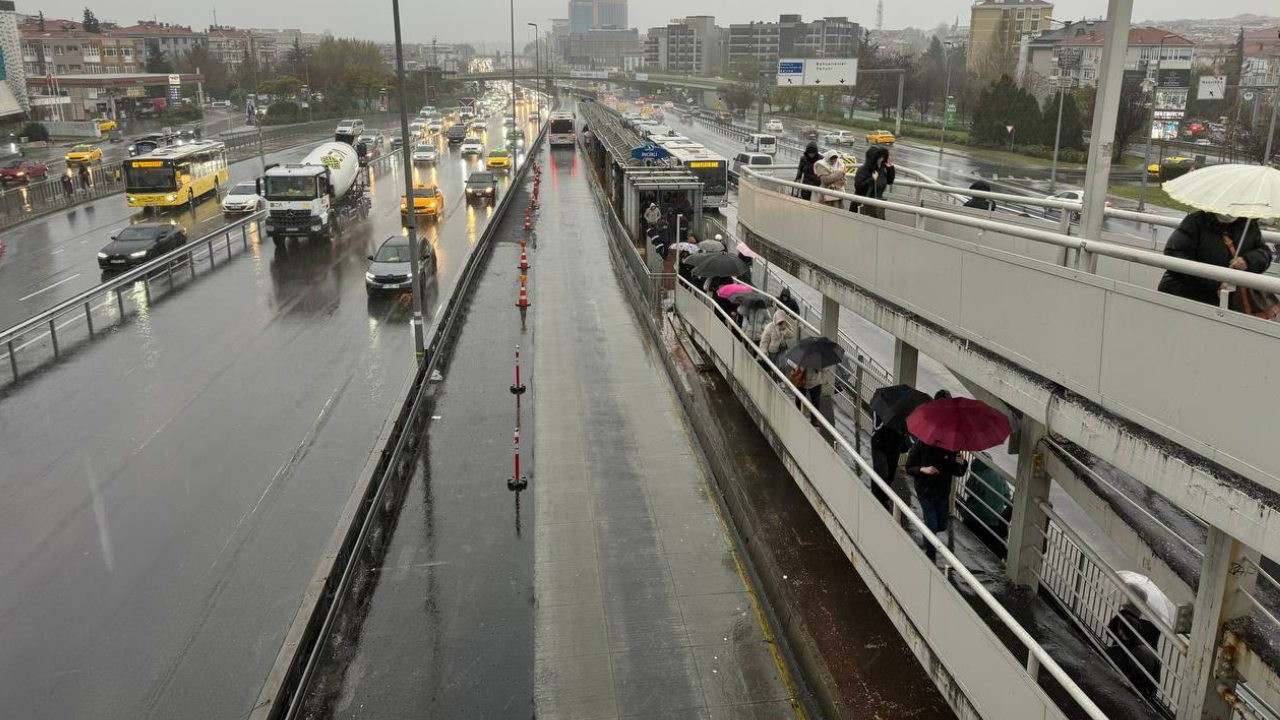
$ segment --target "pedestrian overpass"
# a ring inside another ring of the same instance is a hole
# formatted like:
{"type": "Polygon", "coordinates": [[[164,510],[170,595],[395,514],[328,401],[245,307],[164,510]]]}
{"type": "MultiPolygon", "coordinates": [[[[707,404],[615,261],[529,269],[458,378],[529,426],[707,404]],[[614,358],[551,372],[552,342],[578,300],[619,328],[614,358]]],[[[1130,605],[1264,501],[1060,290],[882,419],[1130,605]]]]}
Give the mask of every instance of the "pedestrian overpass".
{"type": "MultiPolygon", "coordinates": [[[[601,204],[613,211],[615,260],[642,318],[660,340],[669,321],[697,362],[722,374],[960,718],[1101,717],[1255,718],[1280,705],[1276,668],[1280,587],[1271,560],[1280,550],[1280,461],[1267,442],[1269,395],[1280,365],[1280,325],[1160,294],[1154,288],[1162,271],[1173,269],[1247,287],[1280,292],[1280,279],[1178,261],[1158,253],[1159,242],[1130,236],[1099,242],[1072,236],[1069,203],[1031,200],[1059,213],[1060,223],[960,208],[970,194],[1003,195],[902,180],[891,201],[858,200],[885,208],[884,221],[792,197],[796,184],[748,168],[740,184],[735,230],[768,264],[753,268],[754,284],[768,293],[797,280],[821,293],[796,319],[803,334],[822,334],[841,342],[849,359],[835,409],[806,407],[824,418],[816,431],[784,376],[698,288],[663,273],[628,219],[631,202],[601,191],[601,204]],[[916,380],[921,353],[943,364],[976,396],[1009,413],[1015,429],[1009,448],[1017,471],[1003,472],[985,456],[979,458],[1009,491],[984,492],[971,472],[959,492],[962,515],[981,505],[1008,504],[991,561],[953,554],[918,521],[909,502],[898,500],[888,513],[873,498],[871,486],[880,483],[865,457],[866,401],[877,386],[916,380]],[[895,338],[891,368],[876,363],[840,330],[842,312],[859,316],[895,338]],[[1173,601],[1166,613],[1147,604],[1098,547],[1121,549],[1173,601]],[[1028,598],[1046,599],[1069,620],[1083,653],[1041,627],[1028,598]],[[1132,648],[1116,646],[1120,605],[1134,606],[1151,632],[1132,648]],[[1093,537],[1054,507],[1049,492],[1063,490],[1104,536],[1093,537]],[[941,572],[918,550],[918,542],[933,543],[944,560],[941,572]],[[1103,659],[1127,654],[1129,673],[1103,659]]],[[[1109,210],[1109,214],[1169,225],[1171,220],[1109,210]]]]}

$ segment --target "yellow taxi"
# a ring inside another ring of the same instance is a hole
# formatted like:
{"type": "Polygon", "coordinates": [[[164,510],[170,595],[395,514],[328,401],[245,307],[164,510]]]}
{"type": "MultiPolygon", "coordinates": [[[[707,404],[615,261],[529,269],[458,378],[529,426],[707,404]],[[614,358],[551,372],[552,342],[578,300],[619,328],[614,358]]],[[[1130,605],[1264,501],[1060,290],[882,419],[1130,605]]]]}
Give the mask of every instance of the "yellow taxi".
{"type": "Polygon", "coordinates": [[[893,133],[886,130],[877,130],[866,134],[865,138],[868,144],[894,144],[896,139],[893,133]]]}
{"type": "Polygon", "coordinates": [[[485,163],[487,168],[497,170],[509,170],[511,166],[511,158],[510,154],[506,149],[500,148],[496,148],[489,151],[485,163]]]}
{"type": "MultiPolygon", "coordinates": [[[[436,185],[430,184],[415,183],[413,191],[413,207],[415,216],[438,218],[443,211],[444,197],[436,185]]],[[[400,210],[402,217],[407,216],[408,208],[404,195],[402,196],[400,210]]]]}
{"type": "Polygon", "coordinates": [[[112,119],[103,118],[97,120],[97,127],[100,132],[107,132],[118,129],[118,123],[112,119]]]}
{"type": "Polygon", "coordinates": [[[65,162],[69,165],[88,164],[101,161],[103,154],[101,149],[95,146],[87,144],[77,144],[70,149],[65,155],[65,162]]]}
{"type": "MultiPolygon", "coordinates": [[[[1162,164],[1173,165],[1193,165],[1195,161],[1193,158],[1178,156],[1165,157],[1162,164]]],[[[1162,162],[1157,162],[1148,164],[1147,171],[1150,177],[1160,178],[1162,162]]]]}

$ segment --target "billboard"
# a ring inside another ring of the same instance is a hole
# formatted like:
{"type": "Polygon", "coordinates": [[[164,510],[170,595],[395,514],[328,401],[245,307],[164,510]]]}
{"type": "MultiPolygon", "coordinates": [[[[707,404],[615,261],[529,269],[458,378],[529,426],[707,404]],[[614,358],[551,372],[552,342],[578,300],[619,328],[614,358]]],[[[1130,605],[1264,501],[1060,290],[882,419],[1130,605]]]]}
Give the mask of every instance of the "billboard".
{"type": "Polygon", "coordinates": [[[1157,81],[1157,86],[1163,88],[1186,88],[1190,87],[1191,69],[1168,69],[1162,68],[1158,70],[1157,81]]]}

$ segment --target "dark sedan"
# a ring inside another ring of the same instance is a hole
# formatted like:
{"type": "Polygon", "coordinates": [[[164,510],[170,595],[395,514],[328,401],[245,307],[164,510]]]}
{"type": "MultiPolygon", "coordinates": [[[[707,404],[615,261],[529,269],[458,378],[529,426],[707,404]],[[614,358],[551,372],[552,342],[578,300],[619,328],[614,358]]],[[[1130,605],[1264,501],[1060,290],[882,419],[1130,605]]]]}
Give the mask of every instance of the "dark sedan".
{"type": "Polygon", "coordinates": [[[184,245],[187,241],[186,229],[180,225],[164,223],[141,223],[128,226],[112,236],[112,240],[98,254],[98,264],[102,270],[116,270],[139,265],[184,245]]]}
{"type": "Polygon", "coordinates": [[[39,181],[46,180],[48,173],[48,167],[42,163],[25,159],[20,159],[9,162],[0,168],[0,183],[26,183],[34,180],[39,181]]]}
{"type": "MultiPolygon", "coordinates": [[[[409,238],[397,235],[391,237],[384,241],[375,254],[368,256],[370,263],[365,276],[367,293],[371,296],[383,293],[407,293],[412,292],[409,238]]],[[[429,241],[418,242],[419,248],[419,271],[424,281],[428,274],[435,273],[435,261],[434,248],[429,241]]]]}

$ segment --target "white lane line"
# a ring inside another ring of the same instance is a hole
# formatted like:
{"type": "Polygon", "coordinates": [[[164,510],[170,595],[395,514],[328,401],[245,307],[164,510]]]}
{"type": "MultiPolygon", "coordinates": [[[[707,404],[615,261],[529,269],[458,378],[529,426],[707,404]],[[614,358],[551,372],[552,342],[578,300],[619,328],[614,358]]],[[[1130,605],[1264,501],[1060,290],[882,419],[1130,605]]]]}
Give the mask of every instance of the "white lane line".
{"type": "Polygon", "coordinates": [[[34,292],[18,299],[20,303],[40,294],[73,280],[81,275],[81,273],[77,273],[34,292]]]}

